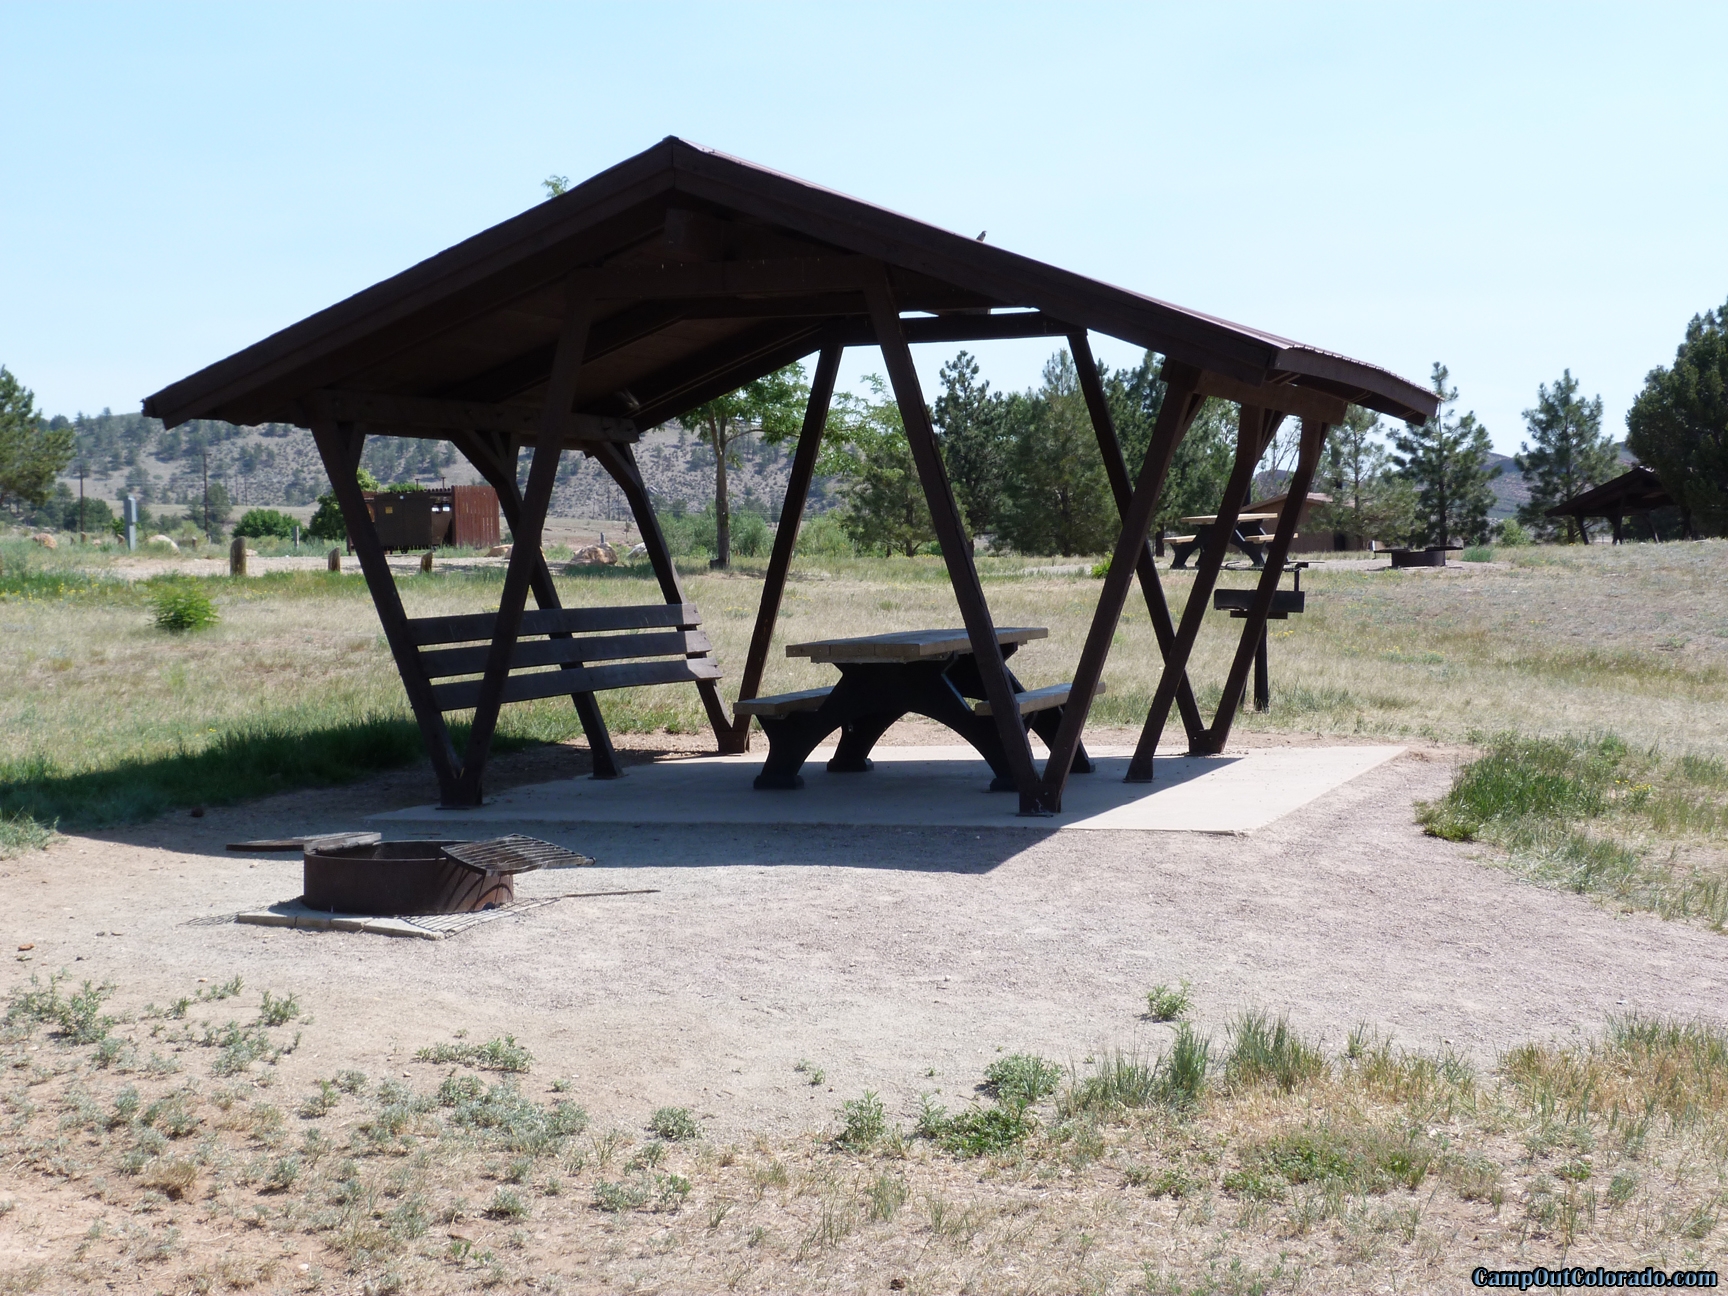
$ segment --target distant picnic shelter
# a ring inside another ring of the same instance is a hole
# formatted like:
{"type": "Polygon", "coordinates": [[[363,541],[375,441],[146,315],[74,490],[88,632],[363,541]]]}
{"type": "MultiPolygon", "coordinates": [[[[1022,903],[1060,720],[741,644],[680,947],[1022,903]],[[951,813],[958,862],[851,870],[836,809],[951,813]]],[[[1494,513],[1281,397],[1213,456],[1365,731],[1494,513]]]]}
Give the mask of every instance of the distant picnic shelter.
{"type": "Polygon", "coordinates": [[[639,684],[694,683],[722,753],[749,749],[751,716],[729,716],[717,689],[720,668],[681,585],[631,447],[643,432],[805,356],[818,357],[738,697],[756,698],[844,347],[880,347],[1022,814],[1056,812],[1130,584],[1139,582],[1165,663],[1128,777],[1149,781],[1155,747],[1174,704],[1195,752],[1223,749],[1327,433],[1351,402],[1414,423],[1434,415],[1436,394],[1382,368],[1098,282],[671,136],[577,186],[145,398],[144,412],[171,427],[195,418],[310,427],[339,502],[446,805],[478,805],[487,755],[503,702],[571,695],[602,778],[619,773],[595,693],[639,684]],[[1071,350],[1123,528],[1045,770],[1037,769],[909,347],[1031,337],[1063,338],[1071,350]],[[408,619],[355,477],[367,435],[449,439],[496,490],[514,540],[497,611],[460,617],[408,619]],[[665,604],[630,608],[562,609],[540,542],[562,452],[592,456],[622,489],[646,546],[665,604]],[[1301,420],[1300,452],[1217,714],[1207,725],[1187,681],[1187,665],[1257,462],[1285,417],[1301,420]],[[1172,457],[1206,397],[1240,405],[1235,463],[1179,625],[1167,608],[1147,536],[1172,457]],[[1131,472],[1115,432],[1087,336],[1094,330],[1161,354],[1166,392],[1144,462],[1131,472]],[[444,716],[473,711],[466,750],[456,751],[444,716]],[[525,482],[516,473],[521,448],[534,449],[525,482]]]}

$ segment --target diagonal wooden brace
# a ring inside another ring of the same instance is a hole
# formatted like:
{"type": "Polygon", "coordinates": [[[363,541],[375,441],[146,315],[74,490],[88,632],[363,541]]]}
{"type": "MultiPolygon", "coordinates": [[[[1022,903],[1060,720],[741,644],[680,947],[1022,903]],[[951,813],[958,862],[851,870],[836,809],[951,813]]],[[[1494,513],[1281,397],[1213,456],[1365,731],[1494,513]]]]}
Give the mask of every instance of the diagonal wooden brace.
{"type": "Polygon", "coordinates": [[[1207,733],[1205,750],[1213,755],[1224,749],[1251,668],[1261,647],[1271,607],[1295,533],[1303,503],[1307,497],[1329,428],[1325,422],[1304,418],[1301,427],[1301,441],[1297,466],[1288,484],[1288,490],[1244,626],[1212,728],[1207,733]]]}
{"type": "Polygon", "coordinates": [[[1045,814],[1042,797],[1027,735],[973,559],[971,541],[965,531],[940,452],[885,267],[866,288],[865,297],[962,618],[1002,742],[1010,775],[1020,798],[1019,812],[1024,815],[1045,814]]]}
{"type": "MultiPolygon", "coordinates": [[[[1132,496],[1132,482],[1086,332],[1075,332],[1068,337],[1082,390],[1089,409],[1120,519],[1126,519],[1132,496]]],[[[1174,627],[1149,540],[1142,548],[1136,563],[1136,571],[1161,656],[1167,656],[1174,642],[1174,627]]],[[[1185,671],[1177,686],[1176,702],[1191,743],[1199,740],[1206,729],[1185,671]]]]}
{"type": "Polygon", "coordinates": [[[1151,782],[1155,750],[1175,694],[1176,682],[1188,664],[1242,507],[1252,484],[1254,470],[1284,414],[1249,405],[1240,406],[1236,458],[1215,522],[1211,525],[1172,649],[1159,682],[1125,780],[1131,782],[1151,782]]]}
{"type": "Polygon", "coordinates": [[[355,474],[365,439],[351,424],[338,424],[317,417],[309,420],[316,444],[335,493],[383,629],[420,730],[443,798],[449,804],[457,794],[461,768],[449,732],[409,632],[406,615],[373,521],[367,509],[355,474]]]}
{"type": "MultiPolygon", "coordinates": [[[[1070,698],[1046,763],[1044,777],[1045,800],[1052,810],[1060,809],[1061,796],[1081,741],[1083,729],[1139,560],[1146,550],[1148,532],[1172,457],[1204,401],[1197,391],[1199,374],[1186,366],[1165,362],[1166,394],[1152,433],[1138,480],[1130,497],[1116,545],[1072,685],[1070,698]]],[[[1166,655],[1165,675],[1174,668],[1166,655]]],[[[1173,669],[1185,671],[1185,661],[1173,669]]]]}
{"type": "MultiPolygon", "coordinates": [[[[829,344],[821,350],[794,456],[755,624],[737,696],[739,701],[757,697],[819,450],[843,350],[838,344],[829,344]]],[[[735,716],[730,744],[722,749],[738,754],[749,750],[751,716],[735,716]]]]}
{"type": "Polygon", "coordinates": [[[564,427],[573,404],[593,309],[592,302],[567,289],[565,318],[556,347],[552,370],[541,411],[536,445],[522,502],[521,530],[513,530],[512,548],[487,662],[480,686],[457,794],[457,804],[478,805],[482,800],[482,774],[495,729],[532,575],[540,560],[544,524],[562,452],[564,427]]]}

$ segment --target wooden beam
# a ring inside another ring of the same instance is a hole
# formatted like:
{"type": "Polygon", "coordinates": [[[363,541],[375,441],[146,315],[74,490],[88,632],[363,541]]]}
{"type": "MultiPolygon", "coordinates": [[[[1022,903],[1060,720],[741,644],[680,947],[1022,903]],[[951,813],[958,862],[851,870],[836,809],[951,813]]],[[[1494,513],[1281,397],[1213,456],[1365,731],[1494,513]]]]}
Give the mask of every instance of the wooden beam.
{"type": "MultiPolygon", "coordinates": [[[[787,575],[814,471],[843,349],[836,344],[823,348],[813,379],[801,431],[798,439],[755,624],[738,692],[738,701],[757,698],[787,575]]],[[[734,709],[734,722],[728,751],[743,752],[749,749],[751,717],[734,709]]]]}
{"type": "MultiPolygon", "coordinates": [[[[494,488],[513,535],[518,533],[523,514],[522,497],[516,478],[517,443],[505,434],[457,433],[453,442],[494,488]]],[[[570,696],[590,748],[594,778],[605,779],[620,777],[622,771],[601,712],[592,692],[573,689],[570,696]]],[[[542,614],[561,610],[561,601],[542,551],[530,576],[531,589],[542,614]]],[[[533,614],[525,614],[523,624],[527,624],[533,614]]],[[[489,626],[486,637],[490,638],[493,630],[489,626]]]]}
{"type": "Polygon", "coordinates": [[[1345,400],[1329,394],[1286,384],[1253,384],[1213,372],[1202,372],[1199,391],[1204,395],[1228,400],[1241,405],[1248,405],[1334,426],[1342,423],[1347,407],[1345,400]]]}
{"type": "Polygon", "coordinates": [[[577,272],[573,279],[579,290],[596,299],[650,300],[764,294],[804,294],[834,291],[859,291],[878,270],[879,263],[864,257],[837,254],[831,257],[791,258],[765,260],[607,267],[577,272]]]}
{"type": "Polygon", "coordinates": [[[425,744],[444,801],[449,802],[457,794],[460,772],[457,756],[430,683],[423,670],[395,582],[355,475],[365,437],[353,428],[320,418],[312,424],[313,436],[339,504],[380,621],[425,744]]]}
{"type": "MultiPolygon", "coordinates": [[[[331,421],[373,425],[383,428],[408,427],[432,429],[446,434],[459,431],[482,431],[507,433],[529,444],[535,443],[545,419],[538,407],[414,397],[333,389],[325,389],[308,394],[305,402],[313,416],[331,421]]],[[[636,441],[641,433],[631,419],[567,413],[557,430],[565,442],[636,441]]]]}
{"type": "MultiPolygon", "coordinates": [[[[1133,492],[1132,482],[1086,332],[1077,330],[1068,337],[1083,395],[1087,404],[1120,518],[1126,523],[1133,492]]],[[[1136,564],[1136,572],[1161,655],[1167,656],[1174,641],[1174,628],[1150,543],[1143,543],[1136,564]]],[[[1198,739],[1205,730],[1186,671],[1178,683],[1177,706],[1191,741],[1198,739]]]]}
{"type": "Polygon", "coordinates": [[[1226,555],[1239,514],[1252,483],[1254,470],[1283,417],[1280,413],[1245,404],[1240,408],[1236,458],[1215,522],[1211,525],[1173,646],[1162,673],[1125,781],[1151,782],[1153,774],[1153,758],[1175,691],[1178,673],[1185,671],[1210,601],[1211,594],[1226,555]]]}
{"type": "Polygon", "coordinates": [[[1314,477],[1329,428],[1325,422],[1304,420],[1301,426],[1301,441],[1296,469],[1287,485],[1287,493],[1253,598],[1244,621],[1243,630],[1212,727],[1206,738],[1206,751],[1215,754],[1224,750],[1251,666],[1263,659],[1266,627],[1303,506],[1314,477]]]}
{"type": "Polygon", "coordinates": [[[942,459],[886,272],[884,267],[866,292],[872,320],[972,650],[978,673],[990,702],[1023,815],[1045,814],[1027,733],[1014,700],[1014,692],[974,562],[972,550],[942,459]]]}
{"type": "Polygon", "coordinates": [[[539,436],[521,503],[520,525],[513,529],[513,543],[486,668],[477,692],[474,715],[458,791],[460,805],[482,804],[482,774],[496,724],[528,590],[537,564],[544,562],[541,547],[544,523],[563,447],[559,433],[573,402],[593,309],[592,300],[571,289],[567,291],[566,316],[542,412],[539,436]]]}
{"type": "MultiPolygon", "coordinates": [[[[1171,460],[1203,402],[1195,389],[1198,376],[1192,369],[1166,360],[1163,371],[1166,384],[1164,401],[1154,426],[1140,473],[1124,514],[1122,526],[1072,684],[1080,703],[1065,710],[1045,766],[1043,783],[1045,802],[1052,810],[1060,810],[1062,792],[1081,742],[1083,729],[1132,581],[1147,547],[1146,539],[1171,460]]],[[[1165,654],[1164,677],[1185,679],[1186,658],[1173,664],[1174,644],[1165,654]]]]}
{"type": "MultiPolygon", "coordinates": [[[[600,443],[591,453],[611,475],[626,497],[666,602],[679,605],[687,604],[682,585],[631,447],[614,443],[600,443]]],[[[719,749],[725,752],[732,726],[713,679],[698,680],[697,689],[719,749]]]]}

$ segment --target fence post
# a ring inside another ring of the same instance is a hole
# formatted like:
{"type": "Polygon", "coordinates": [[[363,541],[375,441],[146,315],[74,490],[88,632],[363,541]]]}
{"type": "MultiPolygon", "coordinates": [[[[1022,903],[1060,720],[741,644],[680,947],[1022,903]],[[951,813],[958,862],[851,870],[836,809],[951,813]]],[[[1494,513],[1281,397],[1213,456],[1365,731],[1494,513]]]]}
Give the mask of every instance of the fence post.
{"type": "Polygon", "coordinates": [[[334,547],[328,551],[327,560],[327,570],[331,572],[340,572],[342,551],[340,547],[334,547]]]}
{"type": "Polygon", "coordinates": [[[235,536],[230,547],[230,575],[236,577],[246,577],[247,571],[246,538],[241,536],[235,536]]]}

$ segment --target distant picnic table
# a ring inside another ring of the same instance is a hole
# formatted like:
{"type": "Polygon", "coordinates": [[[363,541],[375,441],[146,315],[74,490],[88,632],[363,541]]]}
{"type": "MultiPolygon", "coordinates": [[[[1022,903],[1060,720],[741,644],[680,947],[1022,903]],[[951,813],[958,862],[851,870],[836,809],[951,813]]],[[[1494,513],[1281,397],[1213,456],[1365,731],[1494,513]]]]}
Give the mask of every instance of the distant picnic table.
{"type": "MultiPolygon", "coordinates": [[[[1257,569],[1263,567],[1265,560],[1265,546],[1270,540],[1261,523],[1277,520],[1277,513],[1238,513],[1237,524],[1232,531],[1231,543],[1250,560],[1257,569]],[[1255,523],[1253,532],[1245,532],[1243,523],[1255,523]]],[[[1188,557],[1206,544],[1212,527],[1217,523],[1218,515],[1196,515],[1179,519],[1184,526],[1194,526],[1194,533],[1187,536],[1167,537],[1165,542],[1172,546],[1174,554],[1172,569],[1186,568],[1188,557]]]]}
{"type": "MultiPolygon", "coordinates": [[[[786,655],[832,664],[841,672],[841,680],[831,687],[738,701],[734,714],[756,717],[769,741],[769,753],[754,786],[764,789],[796,789],[804,784],[799,771],[811,752],[835,729],[841,733],[834,757],[826,765],[830,772],[865,772],[874,767],[868,755],[887,728],[908,713],[921,714],[957,732],[986,759],[994,775],[990,790],[1014,790],[1010,767],[967,632],[963,629],[928,629],[789,644],[786,655]]],[[[1048,744],[1053,743],[1071,687],[1067,683],[1028,691],[1010,671],[1009,678],[1024,724],[1048,744]]],[[[1005,659],[1024,643],[1048,637],[1044,627],[997,627],[994,634],[1005,659]]],[[[1072,764],[1073,773],[1091,773],[1092,763],[1081,746],[1072,764]]]]}

